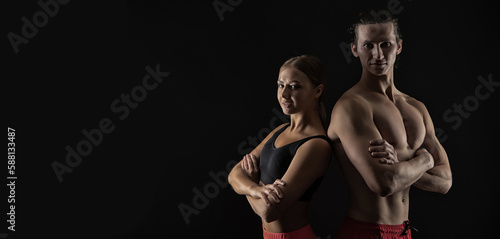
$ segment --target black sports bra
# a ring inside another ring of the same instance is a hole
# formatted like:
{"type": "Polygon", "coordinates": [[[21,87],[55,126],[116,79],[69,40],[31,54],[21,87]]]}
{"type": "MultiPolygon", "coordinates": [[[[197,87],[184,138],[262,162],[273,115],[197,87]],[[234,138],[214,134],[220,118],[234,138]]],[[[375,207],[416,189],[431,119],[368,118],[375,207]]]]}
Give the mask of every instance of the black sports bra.
{"type": "MultiPolygon", "coordinates": [[[[318,135],[305,138],[288,144],[278,148],[275,148],[275,143],[276,139],[289,125],[289,124],[276,132],[265,144],[261,152],[260,159],[260,167],[261,175],[260,180],[265,184],[272,184],[277,179],[281,179],[284,175],[293,159],[298,148],[304,143],[311,139],[318,138],[324,139],[331,145],[329,138],[324,135],[318,135]]],[[[323,178],[323,176],[317,178],[309,188],[299,199],[299,201],[308,202],[311,200],[312,196],[319,186],[323,178]]]]}

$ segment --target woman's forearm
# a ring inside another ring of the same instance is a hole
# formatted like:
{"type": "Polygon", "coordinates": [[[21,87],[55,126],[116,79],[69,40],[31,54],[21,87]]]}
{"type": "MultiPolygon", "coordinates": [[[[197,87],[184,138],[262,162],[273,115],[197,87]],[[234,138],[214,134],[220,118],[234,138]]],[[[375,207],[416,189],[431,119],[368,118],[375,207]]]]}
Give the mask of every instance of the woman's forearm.
{"type": "Polygon", "coordinates": [[[267,199],[271,202],[273,202],[269,206],[261,199],[257,199],[251,196],[247,195],[246,197],[253,210],[263,221],[267,222],[271,222],[280,218],[281,214],[278,208],[278,204],[275,202],[271,200],[271,198],[267,199]]]}
{"type": "Polygon", "coordinates": [[[259,185],[256,182],[252,181],[244,171],[238,163],[232,170],[228,176],[228,180],[235,192],[241,195],[251,195],[251,188],[259,185]]]}

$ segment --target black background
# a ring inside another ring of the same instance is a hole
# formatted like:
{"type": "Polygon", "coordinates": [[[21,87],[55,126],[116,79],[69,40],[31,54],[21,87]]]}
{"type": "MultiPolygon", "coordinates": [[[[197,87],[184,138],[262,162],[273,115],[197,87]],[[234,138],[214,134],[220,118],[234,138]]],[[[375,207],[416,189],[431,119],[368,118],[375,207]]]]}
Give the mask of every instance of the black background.
{"type": "MultiPolygon", "coordinates": [[[[277,70],[287,58],[300,54],[312,54],[321,58],[327,66],[327,89],[323,100],[329,114],[337,98],[360,78],[361,67],[357,61],[348,62],[338,44],[349,41],[346,30],[352,22],[356,13],[363,9],[388,9],[388,1],[233,1],[232,11],[225,11],[221,20],[211,1],[147,1],[71,1],[59,9],[27,44],[20,44],[17,55],[7,37],[10,31],[21,36],[24,16],[30,20],[41,8],[36,1],[5,1],[2,10],[2,70],[7,91],[5,114],[8,126],[16,129],[16,233],[10,232],[7,238],[199,238],[259,238],[262,234],[260,220],[251,210],[244,197],[234,193],[230,187],[210,187],[217,183],[208,173],[224,173],[227,165],[242,158],[241,143],[266,132],[271,121],[277,125],[283,121],[272,109],[280,109],[275,97],[277,70]],[[54,161],[65,164],[67,146],[74,148],[85,138],[81,131],[96,129],[103,118],[109,118],[115,127],[71,172],[63,174],[63,181],[59,182],[51,165],[54,161]],[[156,68],[169,75],[122,120],[110,108],[111,103],[142,83],[146,66],[156,68]],[[178,207],[183,204],[194,208],[193,199],[199,204],[205,202],[194,194],[196,190],[204,191],[207,187],[212,198],[186,223],[178,207]]],[[[493,5],[480,1],[437,3],[433,1],[400,0],[398,14],[404,38],[400,64],[395,74],[396,87],[426,104],[435,124],[444,134],[441,138],[450,160],[454,181],[448,194],[442,195],[411,189],[410,220],[420,231],[413,238],[493,237],[498,222],[498,155],[498,89],[476,105],[454,130],[452,121],[442,118],[446,111],[474,96],[476,87],[481,84],[478,76],[498,82],[496,36],[498,26],[493,5]]],[[[310,207],[311,224],[319,238],[334,238],[338,226],[346,213],[347,190],[337,163],[333,158],[328,172],[310,207]]],[[[7,199],[8,187],[2,186],[2,201],[7,199]]],[[[1,218],[7,218],[7,205],[1,208],[1,218]]],[[[3,219],[0,233],[9,233],[3,219]]]]}

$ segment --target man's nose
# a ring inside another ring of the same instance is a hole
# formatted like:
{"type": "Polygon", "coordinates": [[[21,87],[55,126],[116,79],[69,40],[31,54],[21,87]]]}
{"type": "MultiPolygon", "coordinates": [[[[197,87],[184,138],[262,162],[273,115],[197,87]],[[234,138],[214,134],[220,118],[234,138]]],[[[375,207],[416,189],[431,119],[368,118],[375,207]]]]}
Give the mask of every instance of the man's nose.
{"type": "Polygon", "coordinates": [[[373,58],[378,59],[376,60],[380,60],[384,58],[384,55],[382,50],[380,46],[381,45],[377,45],[373,48],[372,55],[373,53],[373,58]]]}

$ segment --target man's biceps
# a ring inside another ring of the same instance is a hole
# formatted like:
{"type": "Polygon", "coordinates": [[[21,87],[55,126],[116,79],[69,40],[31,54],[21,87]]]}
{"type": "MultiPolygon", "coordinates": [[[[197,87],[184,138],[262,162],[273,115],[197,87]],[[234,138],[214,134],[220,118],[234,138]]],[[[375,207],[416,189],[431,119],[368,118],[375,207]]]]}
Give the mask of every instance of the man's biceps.
{"type": "Polygon", "coordinates": [[[362,159],[366,157],[370,156],[369,153],[368,149],[370,145],[369,144],[369,140],[367,139],[358,139],[360,140],[348,141],[342,141],[342,144],[344,148],[344,150],[348,158],[352,160],[353,159],[362,159]],[[361,143],[362,141],[366,141],[365,143],[361,143]]]}
{"type": "Polygon", "coordinates": [[[375,158],[371,156],[369,151],[368,150],[368,146],[366,149],[362,149],[347,151],[346,149],[346,154],[351,163],[357,170],[362,175],[370,172],[371,171],[375,171],[381,167],[383,166],[379,163],[379,162],[378,158],[375,158]]]}
{"type": "Polygon", "coordinates": [[[446,155],[444,147],[441,145],[439,141],[435,135],[431,136],[424,139],[423,146],[435,159],[436,157],[441,158],[445,153],[446,155]]]}
{"type": "Polygon", "coordinates": [[[355,123],[353,122],[339,126],[338,131],[339,138],[342,142],[346,142],[350,145],[360,144],[359,142],[368,144],[369,140],[378,138],[382,138],[380,133],[375,123],[371,121],[372,122],[363,122],[355,123]]]}

